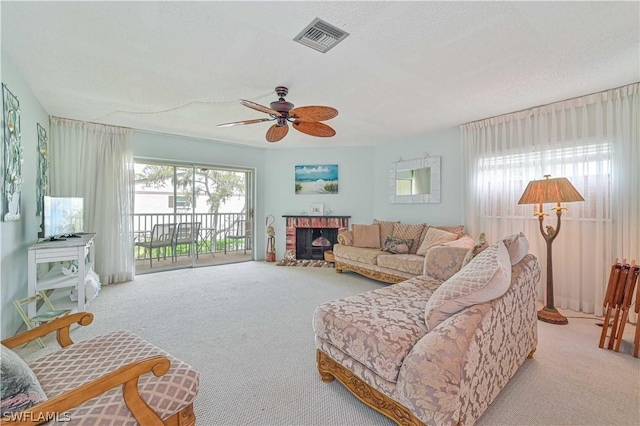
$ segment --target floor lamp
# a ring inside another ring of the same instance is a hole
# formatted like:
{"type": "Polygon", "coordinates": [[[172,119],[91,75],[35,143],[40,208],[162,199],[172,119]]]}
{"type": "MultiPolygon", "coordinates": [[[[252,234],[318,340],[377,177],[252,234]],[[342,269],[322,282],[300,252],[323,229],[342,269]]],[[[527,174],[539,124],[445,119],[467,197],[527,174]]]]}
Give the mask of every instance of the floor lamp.
{"type": "Polygon", "coordinates": [[[546,242],[547,260],[547,273],[546,275],[547,283],[546,306],[537,313],[538,319],[545,322],[556,324],[568,324],[567,318],[560,314],[554,306],[553,283],[552,250],[552,243],[559,233],[561,225],[561,220],[562,210],[567,208],[562,207],[560,203],[567,202],[585,201],[582,196],[566,178],[556,178],[550,179],[550,175],[544,175],[545,179],[531,181],[527,186],[518,203],[519,204],[539,204],[539,210],[533,214],[538,216],[540,230],[546,242]],[[543,212],[543,203],[558,203],[552,210],[556,210],[557,220],[557,225],[555,229],[551,226],[546,226],[546,232],[543,227],[544,216],[549,215],[543,212]]]}

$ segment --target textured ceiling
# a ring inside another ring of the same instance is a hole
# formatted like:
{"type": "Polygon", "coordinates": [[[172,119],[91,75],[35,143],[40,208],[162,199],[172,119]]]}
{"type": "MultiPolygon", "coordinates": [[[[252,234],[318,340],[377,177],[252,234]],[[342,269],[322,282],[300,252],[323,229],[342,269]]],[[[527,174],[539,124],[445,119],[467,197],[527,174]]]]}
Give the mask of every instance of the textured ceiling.
{"type": "Polygon", "coordinates": [[[12,59],[48,113],[56,116],[233,143],[273,148],[328,147],[379,145],[418,138],[434,130],[640,81],[640,2],[182,2],[1,2],[1,48],[12,59]],[[288,100],[297,106],[326,105],[337,108],[341,114],[327,123],[338,132],[334,138],[316,138],[291,130],[283,140],[271,145],[264,140],[270,122],[237,127],[217,128],[216,124],[268,116],[240,105],[237,99],[248,99],[266,106],[277,98],[273,89],[280,84],[289,87],[288,100]],[[351,34],[325,55],[291,40],[317,16],[351,34]]]}

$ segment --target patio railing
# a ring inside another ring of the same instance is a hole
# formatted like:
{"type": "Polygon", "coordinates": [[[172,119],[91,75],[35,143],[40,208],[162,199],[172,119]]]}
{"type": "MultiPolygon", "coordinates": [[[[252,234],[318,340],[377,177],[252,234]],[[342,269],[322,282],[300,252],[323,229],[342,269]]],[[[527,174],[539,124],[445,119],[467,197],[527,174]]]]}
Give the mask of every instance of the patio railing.
{"type": "MultiPolygon", "coordinates": [[[[227,252],[242,250],[251,248],[251,230],[248,225],[246,213],[194,213],[179,213],[175,214],[169,213],[137,213],[133,215],[134,242],[149,241],[154,225],[165,225],[183,223],[199,223],[199,229],[195,246],[196,254],[225,252],[225,244],[227,252]],[[247,224],[246,239],[227,238],[240,220],[245,220],[247,224]]],[[[189,245],[178,245],[163,249],[167,251],[166,255],[182,256],[191,254],[189,245]]],[[[149,259],[149,255],[158,256],[157,250],[164,250],[160,247],[150,250],[135,246],[135,260],[149,259]]]]}

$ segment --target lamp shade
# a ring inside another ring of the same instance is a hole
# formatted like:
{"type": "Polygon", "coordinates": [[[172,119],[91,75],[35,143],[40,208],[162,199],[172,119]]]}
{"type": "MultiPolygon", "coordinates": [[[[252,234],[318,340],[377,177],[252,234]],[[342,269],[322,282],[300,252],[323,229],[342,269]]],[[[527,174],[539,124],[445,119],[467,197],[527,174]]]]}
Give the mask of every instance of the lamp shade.
{"type": "Polygon", "coordinates": [[[527,186],[518,203],[519,204],[531,204],[554,203],[569,202],[584,201],[584,199],[566,177],[549,179],[549,175],[545,175],[545,179],[531,181],[527,186]]]}

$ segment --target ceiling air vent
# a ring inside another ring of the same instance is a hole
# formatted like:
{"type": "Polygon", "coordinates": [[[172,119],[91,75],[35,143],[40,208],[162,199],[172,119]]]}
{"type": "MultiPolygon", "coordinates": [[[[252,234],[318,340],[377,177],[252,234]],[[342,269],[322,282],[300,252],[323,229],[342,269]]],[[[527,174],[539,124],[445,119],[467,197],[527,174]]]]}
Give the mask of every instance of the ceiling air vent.
{"type": "Polygon", "coordinates": [[[294,40],[315,50],[325,53],[349,35],[350,34],[318,18],[315,18],[303,31],[294,38],[294,40]]]}

